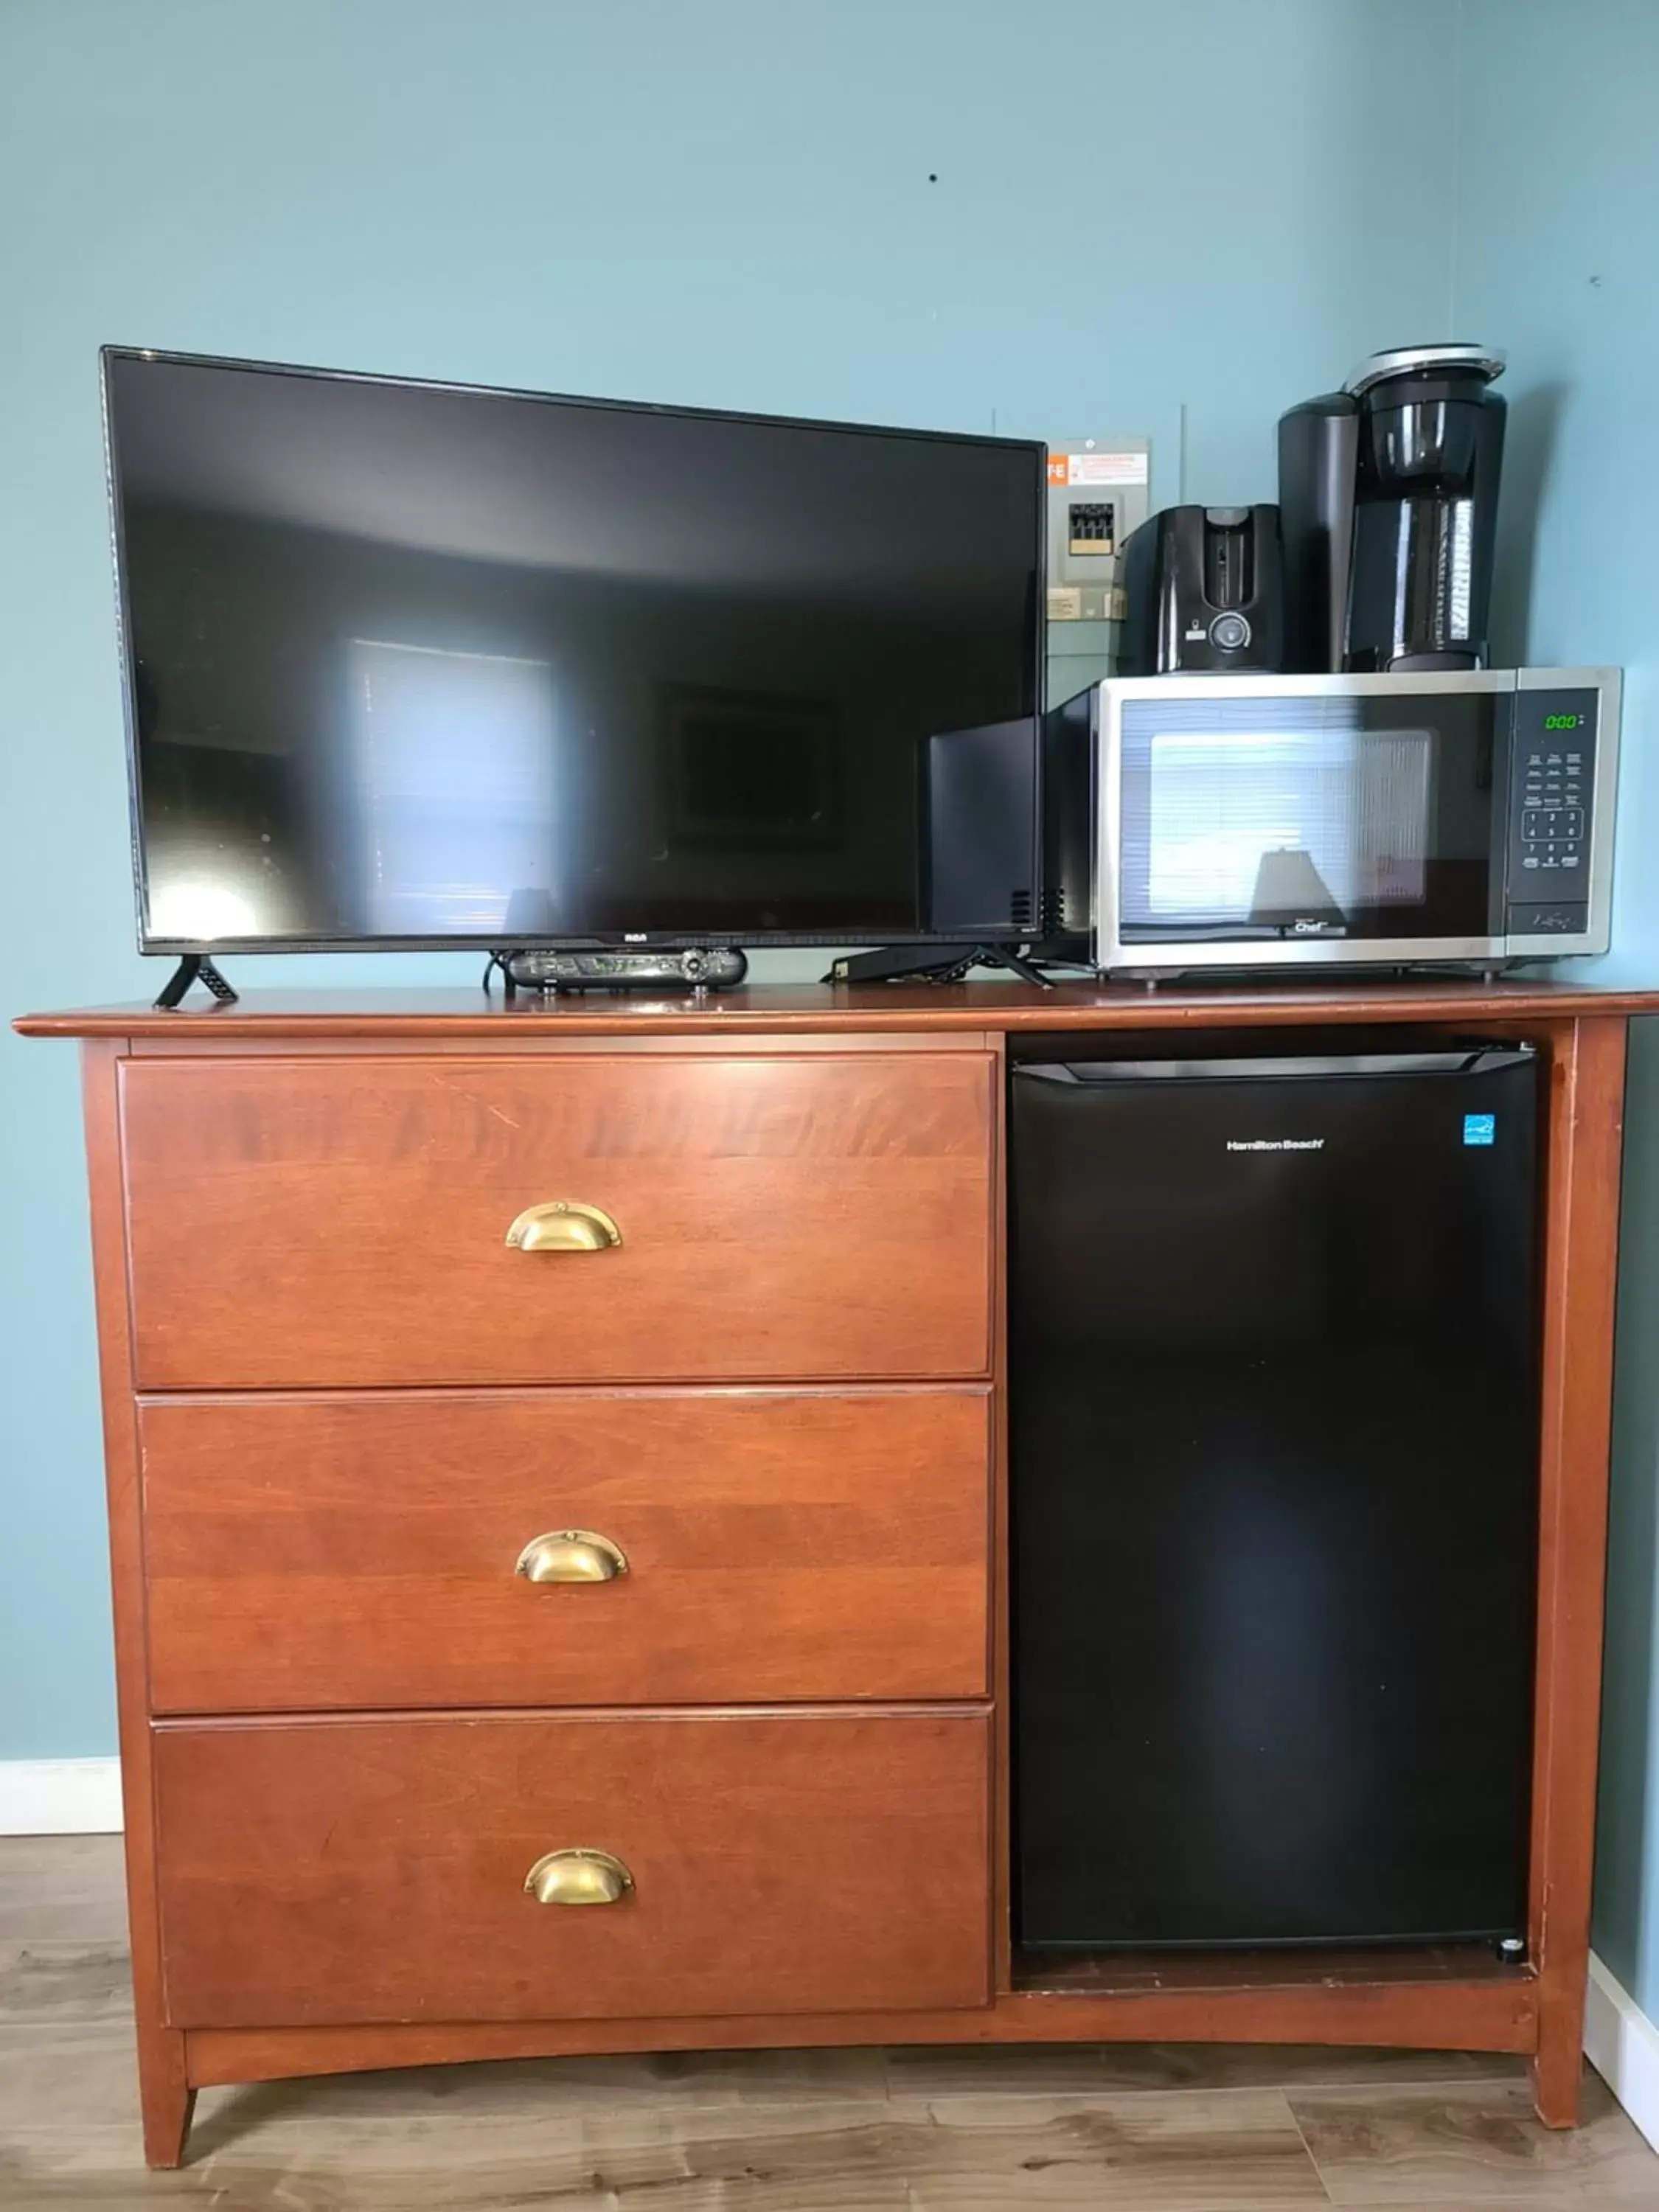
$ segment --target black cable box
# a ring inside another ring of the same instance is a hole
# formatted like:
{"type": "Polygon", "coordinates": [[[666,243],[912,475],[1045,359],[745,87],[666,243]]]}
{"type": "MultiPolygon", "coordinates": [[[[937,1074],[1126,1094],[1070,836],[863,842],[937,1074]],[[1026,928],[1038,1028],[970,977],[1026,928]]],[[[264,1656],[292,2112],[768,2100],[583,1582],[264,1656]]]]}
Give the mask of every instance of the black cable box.
{"type": "Polygon", "coordinates": [[[742,982],[747,972],[747,957],[737,947],[693,947],[635,951],[534,950],[507,952],[500,960],[510,986],[551,993],[600,990],[696,990],[731,988],[742,982]]]}

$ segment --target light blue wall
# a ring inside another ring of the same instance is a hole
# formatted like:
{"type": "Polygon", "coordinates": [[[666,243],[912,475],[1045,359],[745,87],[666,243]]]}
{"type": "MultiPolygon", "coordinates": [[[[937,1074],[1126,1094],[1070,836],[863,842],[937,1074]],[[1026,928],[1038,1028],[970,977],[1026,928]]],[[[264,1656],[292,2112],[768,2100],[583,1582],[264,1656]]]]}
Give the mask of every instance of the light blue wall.
{"type": "MultiPolygon", "coordinates": [[[[1461,330],[1492,337],[1510,348],[1513,480],[1539,496],[1539,527],[1528,544],[1513,532],[1504,562],[1510,649],[1543,661],[1607,661],[1626,668],[1613,951],[1601,973],[1651,985],[1659,976],[1659,765],[1654,749],[1659,702],[1659,6],[1645,0],[1463,0],[1456,318],[1461,330]]],[[[1598,1950],[1651,2017],[1659,2018],[1659,1652],[1654,1617],[1659,1542],[1659,1024],[1636,1024],[1628,1107],[1595,1940],[1598,1950]]]]}
{"type": "MultiPolygon", "coordinates": [[[[1508,345],[1513,419],[1499,650],[1542,659],[1613,659],[1629,668],[1615,973],[1659,975],[1659,773],[1650,757],[1659,612],[1652,547],[1659,496],[1659,7],[1651,0],[1052,0],[1040,8],[938,0],[40,0],[0,10],[0,1008],[137,995],[155,981],[132,953],[125,802],[96,403],[94,349],[105,339],[713,404],[1063,436],[1107,428],[1154,435],[1159,499],[1270,497],[1273,418],[1375,345],[1452,331],[1508,345]],[[1401,52],[1418,55],[1413,100],[1376,96],[1401,52]],[[1428,59],[1460,44],[1458,100],[1428,59]],[[1456,143],[1455,237],[1443,222],[1456,143]]],[[[92,1328],[72,1054],[0,1042],[0,1757],[97,1753],[112,1746],[92,1328]]],[[[1659,1036],[1637,1045],[1629,1138],[1597,1944],[1650,2014],[1659,2017],[1659,1036]]],[[[473,963],[264,963],[252,981],[471,978],[473,963]]]]}
{"type": "MultiPolygon", "coordinates": [[[[1158,497],[1271,498],[1273,422],[1284,404],[1334,383],[1367,350],[1444,331],[1449,303],[1451,89],[1430,61],[1449,33],[1449,0],[16,0],[0,16],[0,1008],[136,996],[159,979],[132,954],[126,817],[96,393],[95,349],[108,341],[672,401],[1062,437],[1106,428],[1153,435],[1158,497]],[[1378,99],[1374,85],[1402,51],[1416,58],[1411,100],[1378,99]]],[[[93,1346],[73,1054],[7,1038],[0,1047],[0,1757],[97,1753],[113,1744],[93,1346]]],[[[476,962],[246,965],[244,982],[474,976],[476,962]]]]}

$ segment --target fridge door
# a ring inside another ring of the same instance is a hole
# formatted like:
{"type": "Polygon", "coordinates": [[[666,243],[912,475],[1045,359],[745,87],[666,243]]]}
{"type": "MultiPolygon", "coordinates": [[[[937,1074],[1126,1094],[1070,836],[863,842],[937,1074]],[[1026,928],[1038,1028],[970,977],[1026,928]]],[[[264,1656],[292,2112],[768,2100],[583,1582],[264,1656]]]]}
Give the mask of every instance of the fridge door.
{"type": "Polygon", "coordinates": [[[1024,1065],[1012,1077],[1012,1385],[1018,1939],[1026,1945],[1101,1948],[1512,1937],[1524,1927],[1535,1565],[1537,1421],[1534,1274],[1536,1060],[1504,1049],[1362,1060],[1024,1065]]]}

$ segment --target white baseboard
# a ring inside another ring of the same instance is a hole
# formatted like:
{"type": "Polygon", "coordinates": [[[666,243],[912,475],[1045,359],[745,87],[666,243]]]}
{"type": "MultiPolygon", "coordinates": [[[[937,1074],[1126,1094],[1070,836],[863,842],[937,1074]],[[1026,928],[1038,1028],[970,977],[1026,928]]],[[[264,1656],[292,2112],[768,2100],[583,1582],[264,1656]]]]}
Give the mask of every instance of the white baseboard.
{"type": "Polygon", "coordinates": [[[1659,2030],[1598,1958],[1591,1954],[1584,2036],[1585,2052],[1644,2137],[1659,2150],[1659,2030]]]}
{"type": "Polygon", "coordinates": [[[123,1826],[119,1760],[111,1757],[27,1760],[0,1760],[0,1836],[46,1835],[118,1832],[123,1826]]]}

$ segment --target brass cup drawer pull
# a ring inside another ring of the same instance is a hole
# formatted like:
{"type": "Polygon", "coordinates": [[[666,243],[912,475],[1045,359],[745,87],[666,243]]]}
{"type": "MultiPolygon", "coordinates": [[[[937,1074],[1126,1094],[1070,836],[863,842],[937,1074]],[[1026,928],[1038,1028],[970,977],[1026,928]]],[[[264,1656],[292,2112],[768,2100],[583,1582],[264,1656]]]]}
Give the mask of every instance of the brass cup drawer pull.
{"type": "Polygon", "coordinates": [[[618,1546],[605,1536],[591,1531],[569,1529],[538,1534],[525,1546],[515,1564],[515,1572],[533,1583],[595,1583],[611,1581],[629,1572],[627,1559],[618,1546]]]}
{"type": "Polygon", "coordinates": [[[508,1247],[528,1252],[592,1253],[621,1246],[622,1234],[614,1218],[599,1207],[575,1201],[559,1200],[532,1206],[520,1212],[510,1225],[504,1240],[508,1247]]]}
{"type": "Polygon", "coordinates": [[[577,1906],[612,1905],[620,1901],[634,1889],[634,1880],[627,1866],[613,1855],[596,1849],[569,1848],[546,1853],[530,1868],[523,1888],[540,1904],[577,1906]]]}

